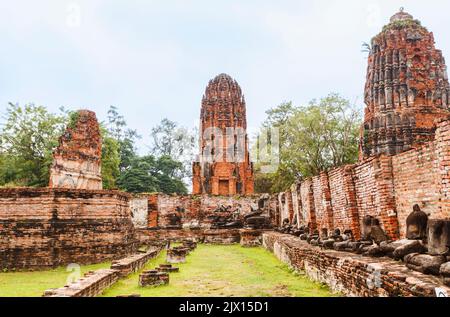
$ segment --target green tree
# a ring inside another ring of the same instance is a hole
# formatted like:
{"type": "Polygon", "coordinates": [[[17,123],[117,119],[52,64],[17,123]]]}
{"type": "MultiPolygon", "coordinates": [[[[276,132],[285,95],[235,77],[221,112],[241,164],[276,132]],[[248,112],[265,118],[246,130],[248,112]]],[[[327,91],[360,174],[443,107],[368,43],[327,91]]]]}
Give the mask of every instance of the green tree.
{"type": "Polygon", "coordinates": [[[67,113],[61,108],[61,114],[58,115],[48,112],[44,106],[37,106],[33,104],[29,104],[22,106],[10,103],[7,108],[4,118],[5,120],[0,133],[0,159],[1,163],[0,174],[0,185],[5,186],[47,186],[49,179],[49,168],[52,162],[52,154],[54,149],[58,144],[58,138],[63,133],[67,120],[67,113]]]}
{"type": "Polygon", "coordinates": [[[196,153],[197,138],[197,134],[195,130],[191,131],[168,119],[163,119],[158,125],[151,130],[152,144],[150,148],[150,153],[156,157],[163,157],[165,156],[170,157],[174,160],[182,163],[181,173],[180,177],[185,178],[190,178],[192,175],[192,163],[196,153]]]}
{"type": "Polygon", "coordinates": [[[267,117],[263,124],[263,127],[268,128],[276,127],[284,130],[281,132],[285,132],[284,128],[289,120],[299,109],[293,105],[292,102],[283,102],[279,106],[270,109],[266,111],[267,117]]]}
{"type": "Polygon", "coordinates": [[[287,161],[292,160],[291,166],[297,169],[298,176],[305,177],[316,175],[321,172],[337,166],[353,163],[358,159],[359,128],[361,121],[361,112],[357,109],[351,106],[350,102],[336,94],[331,94],[326,97],[318,101],[314,100],[306,107],[299,109],[290,119],[287,123],[287,141],[284,150],[287,161]],[[302,155],[295,155],[295,149],[300,150],[302,155]]]}
{"type": "Polygon", "coordinates": [[[163,156],[157,159],[151,155],[147,155],[149,156],[137,157],[132,161],[131,167],[121,173],[118,183],[121,189],[134,193],[153,192],[160,192],[170,194],[176,193],[179,194],[186,194],[187,190],[186,187],[179,176],[182,165],[180,162],[174,161],[170,156],[163,156]]]}
{"type": "Polygon", "coordinates": [[[26,186],[26,180],[21,180],[19,176],[18,171],[16,167],[18,165],[17,161],[15,157],[7,153],[0,153],[0,187],[3,186],[9,187],[26,186]]]}
{"type": "Polygon", "coordinates": [[[107,129],[101,126],[102,142],[102,170],[101,168],[102,175],[103,189],[114,189],[118,187],[116,183],[120,175],[120,147],[118,142],[115,138],[111,137],[107,129]]]}
{"type": "Polygon", "coordinates": [[[155,161],[153,156],[145,156],[143,157],[135,157],[131,162],[130,166],[126,170],[121,172],[118,181],[120,188],[128,192],[134,193],[155,192],[159,192],[158,179],[151,173],[155,165],[155,161]]]}
{"type": "Polygon", "coordinates": [[[181,177],[183,173],[183,165],[181,162],[173,160],[170,156],[164,155],[166,156],[162,156],[156,160],[155,169],[154,173],[158,179],[159,189],[161,192],[170,194],[171,193],[183,194],[187,194],[187,190],[185,185],[183,182],[181,177]]]}
{"type": "MultiPolygon", "coordinates": [[[[273,173],[262,173],[261,168],[261,163],[257,161],[254,165],[255,173],[255,190],[261,193],[274,192],[278,192],[290,186],[295,181],[296,177],[295,172],[288,169],[288,166],[282,158],[281,150],[285,148],[288,137],[288,121],[299,111],[298,107],[294,106],[292,102],[284,102],[279,105],[266,111],[267,118],[265,120],[262,125],[261,133],[270,133],[270,129],[278,129],[279,137],[279,144],[281,145],[280,154],[280,161],[277,171],[273,173]]],[[[254,142],[255,146],[252,151],[257,151],[258,143],[254,142]]]]}
{"type": "Polygon", "coordinates": [[[256,164],[256,188],[260,190],[270,188],[271,192],[284,191],[297,180],[315,175],[334,167],[355,162],[358,156],[359,125],[361,121],[361,112],[350,105],[349,101],[336,94],[331,94],[319,100],[313,100],[305,107],[293,107],[291,103],[286,103],[268,112],[268,118],[263,126],[266,127],[272,125],[280,129],[280,162],[277,172],[270,174],[260,174],[258,164],[256,164]]]}
{"type": "Polygon", "coordinates": [[[120,171],[123,171],[129,167],[130,167],[133,160],[137,155],[136,153],[135,144],[136,140],[140,138],[136,130],[131,129],[127,128],[127,124],[123,116],[124,115],[119,114],[117,107],[111,105],[108,111],[108,120],[106,124],[110,137],[116,140],[118,144],[119,150],[120,162],[119,167],[120,171]]]}

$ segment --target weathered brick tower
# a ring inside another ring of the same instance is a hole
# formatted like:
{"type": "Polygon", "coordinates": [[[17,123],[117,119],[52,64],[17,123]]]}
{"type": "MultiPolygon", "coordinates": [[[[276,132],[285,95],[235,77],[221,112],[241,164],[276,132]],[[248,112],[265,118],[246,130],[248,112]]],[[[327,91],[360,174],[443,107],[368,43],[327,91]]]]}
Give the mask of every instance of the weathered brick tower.
{"type": "Polygon", "coordinates": [[[392,155],[406,151],[428,141],[433,140],[436,127],[436,120],[450,115],[449,108],[450,89],[445,62],[441,52],[435,48],[433,33],[431,33],[409,14],[402,10],[391,18],[390,23],[383,28],[382,32],[372,39],[371,48],[368,60],[367,80],[365,90],[365,101],[366,105],[364,123],[361,132],[361,145],[360,158],[383,153],[392,155]]]}
{"type": "Polygon", "coordinates": [[[102,151],[100,129],[95,113],[87,110],[80,110],[71,116],[71,121],[66,129],[65,133],[59,138],[59,145],[53,154],[53,164],[50,171],[50,176],[49,187],[54,188],[86,189],[91,190],[102,190],[101,163],[101,155],[102,151]]]}
{"type": "Polygon", "coordinates": [[[206,194],[227,196],[237,194],[244,195],[253,194],[254,188],[253,167],[249,157],[248,145],[245,101],[238,83],[227,74],[221,74],[210,81],[202,100],[200,132],[200,157],[193,165],[193,194],[206,194]]]}

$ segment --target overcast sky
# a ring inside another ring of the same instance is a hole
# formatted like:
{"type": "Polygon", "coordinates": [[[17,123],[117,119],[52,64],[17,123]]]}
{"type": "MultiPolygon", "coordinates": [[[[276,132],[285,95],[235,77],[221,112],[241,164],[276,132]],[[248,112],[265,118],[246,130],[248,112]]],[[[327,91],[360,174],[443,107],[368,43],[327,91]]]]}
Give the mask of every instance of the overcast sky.
{"type": "Polygon", "coordinates": [[[337,92],[363,108],[362,100],[366,67],[366,54],[361,52],[361,44],[370,40],[402,6],[435,34],[437,48],[442,49],[447,58],[450,53],[450,1],[436,0],[368,0],[278,1],[250,0],[48,0],[0,0],[0,112],[4,112],[8,102],[24,104],[30,102],[46,106],[55,112],[61,105],[73,110],[84,108],[96,111],[100,120],[104,120],[110,105],[116,105],[125,116],[128,124],[144,136],[140,146],[142,150],[147,145],[150,128],[166,117],[188,127],[198,125],[201,98],[208,81],[221,72],[228,73],[238,81],[246,95],[248,123],[250,127],[257,127],[265,117],[265,110],[282,102],[291,100],[296,104],[303,104],[314,98],[320,98],[331,92],[337,92]]]}

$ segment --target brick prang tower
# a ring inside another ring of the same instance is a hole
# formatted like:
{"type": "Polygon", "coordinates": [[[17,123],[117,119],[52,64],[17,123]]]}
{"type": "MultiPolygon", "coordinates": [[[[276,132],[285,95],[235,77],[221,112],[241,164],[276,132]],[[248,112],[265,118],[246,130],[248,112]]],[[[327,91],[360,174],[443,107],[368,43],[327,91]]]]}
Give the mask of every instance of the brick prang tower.
{"type": "Polygon", "coordinates": [[[209,82],[202,100],[200,132],[200,157],[193,165],[193,194],[205,194],[225,196],[254,194],[254,186],[253,166],[250,160],[248,144],[245,100],[240,87],[236,81],[226,74],[221,74],[209,82]],[[205,153],[210,154],[210,158],[206,160],[205,153]]]}
{"type": "Polygon", "coordinates": [[[449,116],[449,103],[450,89],[445,62],[441,51],[436,49],[433,33],[430,32],[409,14],[402,10],[391,18],[390,23],[383,28],[382,32],[372,39],[368,61],[367,80],[365,88],[365,113],[364,124],[361,130],[360,155],[361,159],[374,155],[382,154],[393,155],[409,150],[434,139],[434,134],[436,127],[436,122],[449,116]]]}
{"type": "Polygon", "coordinates": [[[64,134],[59,139],[59,145],[55,150],[53,154],[53,163],[50,170],[50,176],[49,187],[56,188],[98,190],[102,189],[101,163],[102,149],[102,143],[99,125],[95,113],[88,110],[80,110],[73,114],[64,134]]]}

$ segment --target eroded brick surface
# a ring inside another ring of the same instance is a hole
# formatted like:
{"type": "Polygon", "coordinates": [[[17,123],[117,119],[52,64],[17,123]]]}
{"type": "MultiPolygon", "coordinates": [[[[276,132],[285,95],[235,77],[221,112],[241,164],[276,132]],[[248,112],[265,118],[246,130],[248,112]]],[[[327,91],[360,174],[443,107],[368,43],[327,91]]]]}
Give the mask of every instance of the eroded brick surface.
{"type": "Polygon", "coordinates": [[[435,287],[440,287],[450,293],[450,288],[446,287],[439,278],[410,270],[405,265],[388,258],[372,258],[345,252],[325,250],[310,245],[293,236],[270,232],[263,234],[263,246],[273,252],[281,260],[296,270],[303,271],[312,279],[326,284],[333,290],[348,296],[367,297],[382,297],[386,296],[395,297],[408,297],[412,296],[423,297],[436,297],[435,287]]]}
{"type": "Polygon", "coordinates": [[[333,212],[331,198],[331,193],[329,185],[329,178],[327,173],[323,172],[318,176],[312,178],[313,189],[314,205],[317,227],[327,229],[329,233],[334,229],[333,216],[333,212]]]}
{"type": "Polygon", "coordinates": [[[130,196],[124,193],[113,191],[102,191],[40,188],[16,188],[12,189],[0,189],[0,264],[2,268],[14,269],[22,269],[27,268],[36,269],[54,267],[71,263],[85,264],[96,263],[121,257],[130,253],[136,248],[135,234],[128,203],[130,196]]]}

